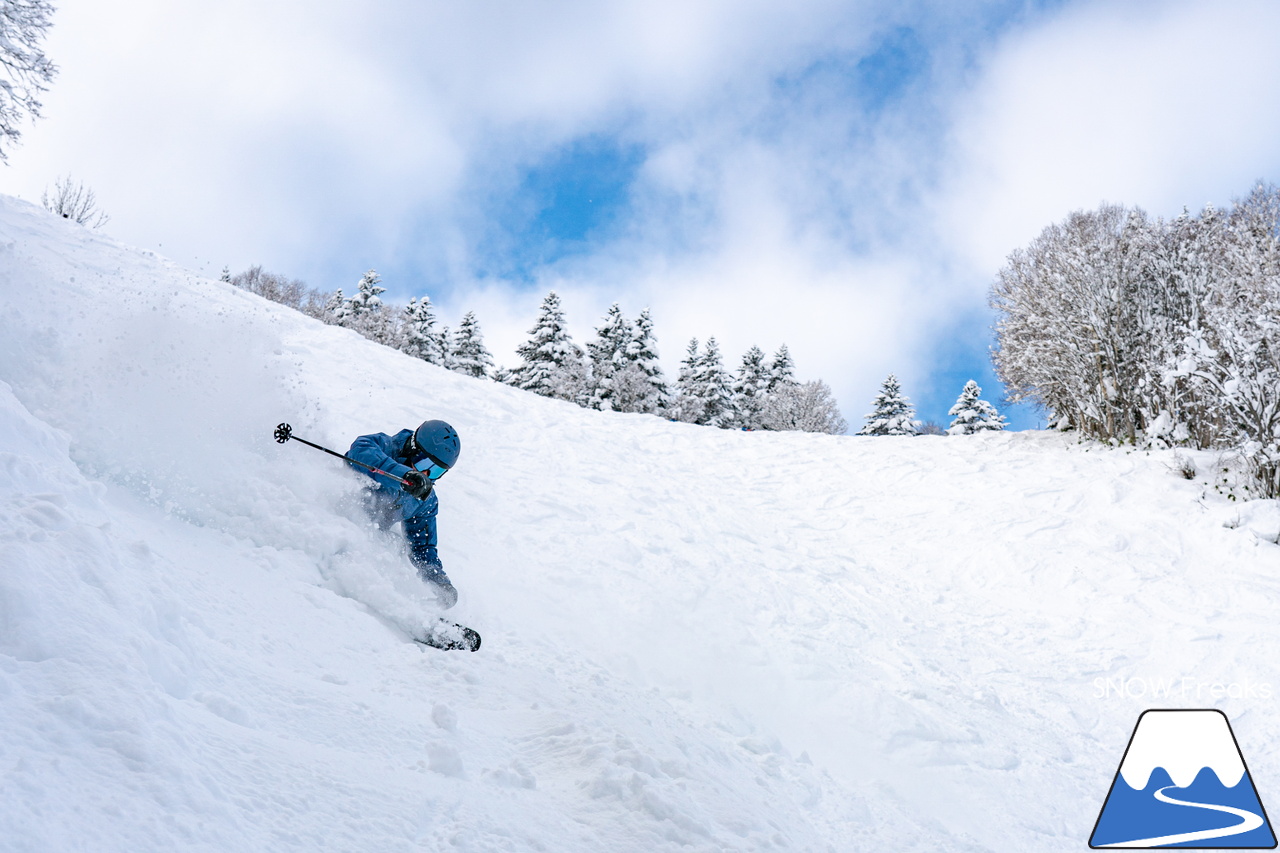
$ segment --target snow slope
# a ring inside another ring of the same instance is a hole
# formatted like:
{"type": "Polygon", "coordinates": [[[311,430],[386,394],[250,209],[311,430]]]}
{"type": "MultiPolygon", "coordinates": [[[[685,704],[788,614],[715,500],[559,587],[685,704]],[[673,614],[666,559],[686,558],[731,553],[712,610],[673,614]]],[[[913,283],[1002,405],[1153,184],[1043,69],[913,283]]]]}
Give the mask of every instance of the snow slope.
{"type": "Polygon", "coordinates": [[[1081,850],[1138,714],[1145,707],[1220,707],[1230,716],[1265,805],[1280,788],[1280,724],[1274,712],[1280,560],[1275,502],[1235,506],[1204,483],[1175,477],[1171,456],[1098,450],[1049,433],[901,439],[728,432],[583,409],[442,371],[92,233],[16,200],[0,198],[0,762],[0,851],[814,850],[1081,850]],[[432,612],[395,539],[368,529],[353,503],[360,480],[323,453],[270,440],[276,422],[291,421],[297,435],[339,449],[361,432],[397,430],[431,416],[452,421],[464,439],[460,465],[440,484],[442,556],[463,597],[452,614],[485,635],[479,654],[426,651],[406,639],[432,612]],[[1157,678],[1181,692],[1153,698],[1157,678]]]}

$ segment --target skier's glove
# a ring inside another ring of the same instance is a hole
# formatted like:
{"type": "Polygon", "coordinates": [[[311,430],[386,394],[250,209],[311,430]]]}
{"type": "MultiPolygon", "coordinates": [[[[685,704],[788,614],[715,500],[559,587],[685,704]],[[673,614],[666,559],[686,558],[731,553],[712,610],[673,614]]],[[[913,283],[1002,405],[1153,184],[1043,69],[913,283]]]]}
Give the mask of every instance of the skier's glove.
{"type": "Polygon", "coordinates": [[[406,482],[402,489],[411,496],[420,500],[426,499],[430,494],[434,485],[419,472],[415,470],[409,470],[402,479],[406,482]]]}

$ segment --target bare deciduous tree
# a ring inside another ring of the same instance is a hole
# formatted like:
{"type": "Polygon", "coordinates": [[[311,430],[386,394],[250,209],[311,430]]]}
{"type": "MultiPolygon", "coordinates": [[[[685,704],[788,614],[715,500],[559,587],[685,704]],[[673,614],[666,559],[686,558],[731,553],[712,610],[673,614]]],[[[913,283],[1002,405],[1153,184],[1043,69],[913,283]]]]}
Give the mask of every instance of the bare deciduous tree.
{"type": "Polygon", "coordinates": [[[229,271],[224,270],[225,281],[270,300],[290,307],[316,319],[326,319],[326,305],[329,295],[308,287],[303,281],[282,275],[264,271],[261,265],[256,265],[233,276],[229,275],[229,271]]]}
{"type": "Polygon", "coordinates": [[[108,222],[111,217],[98,207],[95,192],[68,176],[59,178],[55,183],[53,194],[46,188],[42,195],[42,205],[51,212],[94,229],[100,228],[108,222]]]}
{"type": "Polygon", "coordinates": [[[38,98],[55,76],[57,68],[44,54],[39,45],[51,23],[54,7],[46,0],[0,0],[0,162],[7,159],[6,148],[20,138],[19,124],[26,114],[38,119],[42,105],[38,98]]]}
{"type": "Polygon", "coordinates": [[[1280,497],[1280,189],[1262,184],[1225,212],[1209,207],[1196,216],[1185,214],[1171,221],[1149,220],[1143,212],[1109,205],[1092,212],[1078,212],[1045,230],[1028,248],[1013,252],[992,288],[991,303],[998,310],[996,368],[1014,400],[1035,400],[1047,407],[1055,424],[1104,440],[1238,450],[1251,469],[1258,495],[1280,497]]]}
{"type": "Polygon", "coordinates": [[[846,432],[848,424],[839,411],[837,404],[828,385],[821,379],[801,384],[791,383],[780,386],[765,396],[761,416],[761,427],[768,430],[793,430],[837,435],[846,432]]]}

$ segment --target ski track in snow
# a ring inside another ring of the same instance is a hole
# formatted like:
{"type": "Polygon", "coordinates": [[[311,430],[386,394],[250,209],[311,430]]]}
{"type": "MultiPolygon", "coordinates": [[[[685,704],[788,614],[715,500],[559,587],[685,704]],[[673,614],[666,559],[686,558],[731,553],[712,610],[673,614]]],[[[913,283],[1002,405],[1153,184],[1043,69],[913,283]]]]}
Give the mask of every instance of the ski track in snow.
{"type": "MultiPolygon", "coordinates": [[[[1170,456],[1088,448],[1060,435],[1032,433],[902,439],[731,432],[580,409],[425,365],[5,198],[0,202],[0,600],[1,850],[557,850],[1077,850],[1086,842],[1136,714],[1160,700],[1097,696],[1095,678],[1160,677],[1280,684],[1274,614],[1280,601],[1280,549],[1246,530],[1224,528],[1225,501],[1170,473],[1170,456]],[[485,635],[479,654],[426,651],[406,639],[433,614],[395,539],[366,529],[352,501],[360,481],[322,453],[270,440],[276,422],[337,450],[361,432],[397,430],[431,416],[453,422],[464,440],[460,466],[440,484],[442,557],[463,598],[450,615],[485,635]]],[[[1250,701],[1226,702],[1258,779],[1276,778],[1279,728],[1250,701]]],[[[1164,706],[1209,707],[1213,697],[1190,695],[1164,706]]]]}

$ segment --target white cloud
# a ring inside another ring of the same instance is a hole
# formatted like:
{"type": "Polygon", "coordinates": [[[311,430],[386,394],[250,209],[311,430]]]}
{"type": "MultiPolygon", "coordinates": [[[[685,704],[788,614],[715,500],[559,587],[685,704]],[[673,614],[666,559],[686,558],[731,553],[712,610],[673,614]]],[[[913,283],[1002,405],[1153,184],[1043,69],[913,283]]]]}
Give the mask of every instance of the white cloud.
{"type": "Polygon", "coordinates": [[[1104,201],[1138,205],[1163,216],[1244,195],[1258,177],[1275,179],[1280,157],[1274,141],[1280,133],[1280,25],[1280,5],[1263,1],[1214,4],[1093,2],[1074,6],[1049,21],[1010,34],[986,62],[973,93],[957,102],[951,181],[941,199],[939,231],[948,237],[954,250],[984,272],[996,269],[1007,254],[1074,209],[1092,208],[1104,201]]]}
{"type": "Polygon", "coordinates": [[[77,172],[113,207],[116,233],[139,243],[163,242],[177,254],[205,254],[225,242],[228,254],[288,257],[363,222],[366,242],[390,252],[398,225],[422,210],[448,213],[455,204],[464,172],[494,157],[527,158],[611,120],[620,111],[679,113],[712,91],[760,82],[815,38],[840,7],[829,0],[815,0],[783,9],[772,3],[590,2],[367,3],[357,8],[330,0],[177,4],[156,0],[103,4],[87,0],[64,0],[46,46],[63,71],[46,98],[46,120],[31,128],[6,177],[6,188],[31,198],[60,173],[77,172]]]}
{"type": "Polygon", "coordinates": [[[558,288],[580,343],[616,299],[630,316],[651,305],[668,370],[674,369],[689,337],[717,336],[732,369],[747,346],[790,344],[802,376],[827,379],[854,425],[886,372],[896,371],[908,388],[931,368],[937,330],[982,302],[985,286],[1005,255],[1073,208],[1120,200],[1163,212],[1245,192],[1253,178],[1275,174],[1280,12],[1273,4],[1080,3],[1010,30],[992,47],[980,29],[994,3],[905,5],[889,2],[726,0],[375,2],[356,7],[333,0],[228,0],[218,5],[62,0],[47,49],[63,70],[46,99],[46,119],[31,128],[0,177],[0,188],[33,199],[60,174],[71,172],[97,190],[118,237],[216,272],[259,263],[322,287],[350,286],[366,267],[421,267],[428,282],[444,275],[461,287],[443,299],[447,321],[475,309],[498,361],[510,365],[547,289],[558,288]],[[471,281],[493,201],[557,146],[593,133],[619,133],[648,152],[622,228],[611,240],[539,272],[535,288],[493,280],[471,281]],[[845,73],[887,26],[916,23],[937,64],[900,104],[865,112],[845,73]],[[781,91],[775,81],[833,57],[845,70],[781,91]],[[988,51],[967,78],[958,73],[966,50],[988,51]]]}

